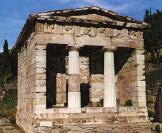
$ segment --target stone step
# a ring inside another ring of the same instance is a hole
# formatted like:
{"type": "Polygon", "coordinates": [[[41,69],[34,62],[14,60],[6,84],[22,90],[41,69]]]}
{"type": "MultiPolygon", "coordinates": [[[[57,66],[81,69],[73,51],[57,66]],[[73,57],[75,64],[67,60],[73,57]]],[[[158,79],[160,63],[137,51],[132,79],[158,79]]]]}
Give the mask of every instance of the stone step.
{"type": "MultiPolygon", "coordinates": [[[[93,117],[73,117],[69,118],[71,117],[63,118],[57,118],[47,121],[52,123],[51,125],[69,124],[95,124],[110,123],[125,123],[138,122],[136,121],[143,122],[148,122],[147,118],[145,117],[130,116],[128,117],[120,117],[116,115],[103,115],[101,114],[100,118],[99,116],[93,117]]],[[[39,121],[43,121],[45,120],[41,120],[39,121]]]]}
{"type": "Polygon", "coordinates": [[[96,117],[82,117],[78,118],[80,117],[66,118],[56,118],[50,121],[53,122],[54,125],[61,124],[65,124],[80,123],[98,123],[113,122],[118,121],[117,117],[113,115],[109,116],[110,115],[102,115],[99,117],[100,116],[96,117]]]}
{"type": "Polygon", "coordinates": [[[106,123],[102,124],[78,124],[60,125],[55,125],[53,129],[53,127],[40,127],[34,131],[38,132],[41,131],[41,133],[45,133],[50,132],[59,133],[61,132],[68,133],[66,132],[71,133],[151,133],[152,124],[150,123],[145,123],[141,124],[135,123],[137,124],[119,123],[115,123],[117,124],[111,123],[106,123]]]}

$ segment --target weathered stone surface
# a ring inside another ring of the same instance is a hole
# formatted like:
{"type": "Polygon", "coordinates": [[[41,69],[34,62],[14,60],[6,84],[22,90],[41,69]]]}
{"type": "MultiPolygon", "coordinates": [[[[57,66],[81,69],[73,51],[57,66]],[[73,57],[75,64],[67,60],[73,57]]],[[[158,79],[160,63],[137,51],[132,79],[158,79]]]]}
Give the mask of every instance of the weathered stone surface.
{"type": "Polygon", "coordinates": [[[68,78],[69,83],[68,81],[69,86],[69,90],[67,91],[72,92],[79,92],[80,90],[80,75],[76,74],[70,74],[68,78]]]}
{"type": "Polygon", "coordinates": [[[41,131],[43,132],[41,133],[51,133],[49,132],[55,133],[66,132],[71,133],[78,132],[82,133],[89,132],[87,133],[93,132],[104,133],[113,132],[117,133],[119,132],[124,133],[128,132],[130,133],[134,133],[136,132],[141,133],[145,132],[149,133],[153,132],[153,130],[155,131],[156,130],[151,128],[153,128],[152,124],[147,123],[139,124],[129,124],[124,122],[122,123],[115,123],[116,122],[112,123],[101,124],[87,125],[83,124],[77,125],[69,125],[59,126],[55,126],[52,128],[45,128],[41,127],[34,130],[38,132],[41,131]]]}
{"type": "Polygon", "coordinates": [[[40,127],[52,127],[53,125],[53,123],[49,121],[41,121],[40,123],[40,127]]]}
{"type": "MultiPolygon", "coordinates": [[[[145,25],[125,16],[125,20],[129,20],[126,24],[118,19],[122,18],[112,12],[101,9],[99,11],[98,7],[89,7],[91,8],[78,9],[71,12],[74,15],[65,17],[58,14],[66,14],[69,10],[53,12],[54,13],[52,17],[50,16],[51,12],[43,13],[32,17],[39,17],[34,20],[36,25],[24,29],[29,31],[24,31],[18,40],[17,44],[21,44],[18,59],[18,97],[17,118],[17,122],[25,131],[30,133],[35,132],[57,132],[57,130],[48,129],[42,127],[51,127],[55,124],[69,124],[88,123],[90,124],[111,122],[116,123],[123,121],[128,122],[148,122],[146,103],[146,92],[145,77],[144,52],[143,47],[144,43],[143,36],[143,32],[135,30],[134,28],[140,28],[137,26],[143,26],[145,25]],[[86,9],[99,12],[101,11],[111,15],[106,16],[103,14],[84,14],[88,10],[86,9]],[[111,22],[109,27],[106,28],[105,21],[111,22]],[[102,20],[104,27],[99,27],[97,26],[102,20]],[[110,48],[106,52],[102,48],[110,48]],[[33,33],[24,35],[24,33],[30,33],[30,29],[33,33]],[[82,12],[83,14],[74,14],[76,13],[82,12]],[[69,24],[64,22],[70,22],[70,26],[69,24]],[[93,27],[90,26],[92,23],[93,27]]],[[[103,132],[112,132],[105,126],[106,130],[102,126],[96,127],[93,124],[91,128],[86,126],[84,132],[98,132],[102,129],[103,132]],[[94,131],[92,127],[95,127],[94,131]]],[[[65,131],[80,132],[80,127],[73,127],[75,130],[67,129],[59,129],[58,132],[65,131]]]]}
{"type": "Polygon", "coordinates": [[[103,81],[104,83],[103,79],[103,75],[99,74],[92,74],[90,80],[90,87],[91,85],[90,92],[90,101],[93,103],[101,102],[102,99],[103,101],[103,93],[104,85],[103,81]]]}
{"type": "Polygon", "coordinates": [[[67,99],[66,92],[66,83],[67,85],[66,80],[66,75],[64,74],[60,74],[58,73],[56,77],[56,104],[58,105],[62,105],[65,106],[63,105],[67,102],[66,99],[67,99]]]}

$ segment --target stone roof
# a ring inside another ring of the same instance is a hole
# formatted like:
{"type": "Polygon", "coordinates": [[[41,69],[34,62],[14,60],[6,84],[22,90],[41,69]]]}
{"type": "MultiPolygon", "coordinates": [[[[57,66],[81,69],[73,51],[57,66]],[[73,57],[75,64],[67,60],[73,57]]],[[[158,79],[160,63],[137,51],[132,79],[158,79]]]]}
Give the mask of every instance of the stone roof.
{"type": "Polygon", "coordinates": [[[36,20],[37,21],[41,21],[45,22],[49,21],[53,21],[56,23],[61,23],[65,24],[69,23],[82,24],[90,24],[95,26],[100,25],[110,26],[121,27],[137,29],[142,29],[148,26],[148,24],[144,22],[136,20],[130,17],[126,16],[122,16],[110,10],[108,10],[95,6],[91,6],[93,7],[87,7],[71,9],[60,10],[56,10],[44,12],[34,13],[30,15],[26,22],[26,23],[23,28],[22,31],[19,36],[16,43],[16,46],[19,46],[22,41],[20,41],[24,38],[27,39],[34,30],[36,20]],[[71,17],[74,16],[79,16],[88,15],[91,14],[95,14],[109,18],[106,20],[97,20],[84,19],[81,17],[71,17]]]}
{"type": "Polygon", "coordinates": [[[122,16],[110,10],[104,9],[96,6],[93,6],[89,7],[77,8],[73,9],[57,10],[50,11],[46,12],[43,12],[32,14],[32,16],[36,16],[39,20],[40,18],[48,20],[49,19],[53,19],[55,15],[55,19],[59,18],[56,16],[62,16],[67,17],[75,15],[93,14],[98,14],[106,16],[112,18],[114,20],[116,20],[124,22],[128,22],[140,24],[144,26],[148,25],[145,22],[136,20],[130,17],[126,16],[122,16]]]}

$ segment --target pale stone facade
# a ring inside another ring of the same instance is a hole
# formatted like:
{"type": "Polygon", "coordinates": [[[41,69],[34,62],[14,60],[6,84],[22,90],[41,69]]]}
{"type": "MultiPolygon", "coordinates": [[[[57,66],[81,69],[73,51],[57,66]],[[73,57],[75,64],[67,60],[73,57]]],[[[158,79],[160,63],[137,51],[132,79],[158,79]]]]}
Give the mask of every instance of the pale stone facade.
{"type": "Polygon", "coordinates": [[[125,120],[128,122],[148,122],[148,117],[146,103],[146,89],[144,71],[144,51],[143,47],[144,43],[142,29],[147,27],[147,24],[128,17],[121,16],[111,11],[99,8],[100,7],[85,7],[87,8],[82,8],[67,10],[59,10],[33,14],[29,17],[17,41],[17,47],[19,48],[18,65],[18,96],[17,119],[17,124],[21,126],[26,132],[34,132],[34,128],[41,126],[52,126],[55,124],[84,123],[99,123],[111,121],[120,121],[125,120]]]}

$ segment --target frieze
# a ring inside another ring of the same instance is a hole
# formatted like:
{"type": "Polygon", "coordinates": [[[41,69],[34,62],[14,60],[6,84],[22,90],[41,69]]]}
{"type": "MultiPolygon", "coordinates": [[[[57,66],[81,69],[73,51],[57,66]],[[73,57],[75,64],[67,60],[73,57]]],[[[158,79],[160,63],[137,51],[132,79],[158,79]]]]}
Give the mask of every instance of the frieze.
{"type": "Polygon", "coordinates": [[[138,32],[140,31],[136,32],[134,31],[130,31],[128,32],[129,36],[130,39],[134,39],[143,40],[143,32],[138,32]]]}
{"type": "Polygon", "coordinates": [[[66,25],[65,27],[65,31],[69,31],[72,30],[73,27],[71,26],[66,25]]]}
{"type": "Polygon", "coordinates": [[[104,33],[106,29],[107,28],[98,28],[98,32],[100,33],[104,33]]]}
{"type": "MultiPolygon", "coordinates": [[[[106,38],[107,37],[110,37],[122,39],[136,39],[140,40],[143,39],[143,34],[142,32],[130,31],[127,29],[117,30],[119,29],[106,28],[102,27],[104,28],[87,27],[75,26],[70,26],[68,25],[64,26],[56,24],[44,24],[44,32],[51,32],[57,34],[62,34],[71,33],[75,35],[77,37],[81,37],[86,35],[87,36],[91,37],[95,37],[99,34],[104,34],[106,38]]],[[[39,29],[36,30],[39,31],[40,31],[40,27],[39,29]]]]}
{"type": "Polygon", "coordinates": [[[121,30],[113,29],[113,37],[116,38],[123,38],[124,37],[121,30]]]}
{"type": "Polygon", "coordinates": [[[129,38],[133,39],[137,39],[137,32],[133,31],[130,31],[128,32],[129,38]]]}
{"type": "Polygon", "coordinates": [[[106,28],[104,33],[102,34],[105,34],[106,37],[112,37],[113,35],[113,29],[109,28],[106,28]]]}
{"type": "Polygon", "coordinates": [[[91,37],[96,37],[97,35],[97,28],[92,27],[88,35],[91,37]]]}
{"type": "Polygon", "coordinates": [[[83,36],[84,35],[88,35],[91,31],[91,29],[89,28],[84,27],[80,28],[80,33],[79,34],[83,36]]]}
{"type": "Polygon", "coordinates": [[[143,32],[137,32],[137,39],[139,40],[143,39],[143,32]]]}

